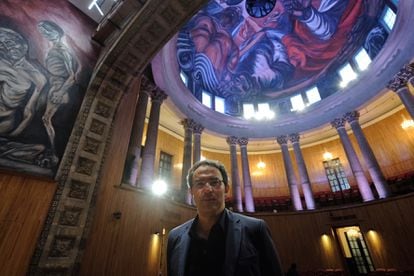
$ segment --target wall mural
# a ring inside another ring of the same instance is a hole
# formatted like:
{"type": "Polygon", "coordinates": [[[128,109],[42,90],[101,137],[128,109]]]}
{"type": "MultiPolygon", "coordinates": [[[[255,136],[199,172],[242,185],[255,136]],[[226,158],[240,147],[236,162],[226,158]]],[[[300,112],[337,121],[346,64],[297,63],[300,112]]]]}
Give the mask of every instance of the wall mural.
{"type": "MultiPolygon", "coordinates": [[[[363,6],[366,1],[354,0],[272,0],[260,1],[238,0],[213,0],[193,17],[179,32],[177,46],[177,56],[180,68],[189,78],[189,88],[193,91],[203,89],[221,97],[252,101],[280,97],[279,91],[291,88],[301,83],[314,79],[335,60],[349,41],[349,34],[367,9],[363,6]]],[[[381,1],[373,1],[372,5],[379,5],[381,1]]]]}
{"type": "Polygon", "coordinates": [[[80,12],[67,1],[63,0],[54,1],[40,0],[6,0],[0,2],[0,167],[42,175],[53,176],[62,156],[92,72],[97,56],[98,50],[92,45],[90,37],[95,27],[95,23],[80,12]]]}

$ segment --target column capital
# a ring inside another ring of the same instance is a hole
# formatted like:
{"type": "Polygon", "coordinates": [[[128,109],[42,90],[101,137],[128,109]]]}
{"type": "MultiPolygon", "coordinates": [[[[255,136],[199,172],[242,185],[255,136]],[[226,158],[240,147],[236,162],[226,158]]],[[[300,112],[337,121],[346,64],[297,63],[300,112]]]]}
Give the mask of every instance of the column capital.
{"type": "Polygon", "coordinates": [[[184,128],[186,130],[193,130],[193,128],[196,123],[191,119],[186,118],[186,119],[181,120],[180,122],[181,126],[182,124],[184,128]]]}
{"type": "Polygon", "coordinates": [[[230,136],[226,138],[226,142],[230,145],[236,145],[238,141],[238,137],[232,136],[230,136]]]}
{"type": "Polygon", "coordinates": [[[399,89],[406,87],[408,80],[414,76],[414,64],[406,64],[389,82],[386,87],[397,93],[399,89]]]}
{"type": "Polygon", "coordinates": [[[289,139],[291,142],[292,143],[299,143],[300,137],[299,133],[293,133],[289,135],[289,139]]]}
{"type": "Polygon", "coordinates": [[[160,88],[156,87],[155,89],[151,91],[151,98],[152,102],[157,102],[162,103],[167,97],[167,96],[160,88]]]}
{"type": "Polygon", "coordinates": [[[276,140],[279,145],[287,145],[288,140],[288,136],[286,135],[283,135],[276,137],[276,140]]]}
{"type": "Polygon", "coordinates": [[[357,122],[358,122],[360,115],[361,114],[357,111],[353,111],[345,113],[343,117],[348,123],[357,122]]]}
{"type": "Polygon", "coordinates": [[[151,96],[152,91],[156,89],[156,85],[145,76],[142,76],[141,78],[140,89],[141,87],[140,93],[145,93],[150,96],[151,96]]]}
{"type": "Polygon", "coordinates": [[[241,147],[245,146],[243,147],[247,146],[249,139],[245,137],[240,137],[241,138],[238,138],[237,142],[241,147]]]}
{"type": "Polygon", "coordinates": [[[335,129],[344,128],[346,121],[344,118],[335,118],[331,123],[332,127],[337,128],[335,129]]]}
{"type": "Polygon", "coordinates": [[[204,127],[200,124],[193,121],[193,124],[192,129],[194,134],[201,134],[204,129],[204,127]]]}

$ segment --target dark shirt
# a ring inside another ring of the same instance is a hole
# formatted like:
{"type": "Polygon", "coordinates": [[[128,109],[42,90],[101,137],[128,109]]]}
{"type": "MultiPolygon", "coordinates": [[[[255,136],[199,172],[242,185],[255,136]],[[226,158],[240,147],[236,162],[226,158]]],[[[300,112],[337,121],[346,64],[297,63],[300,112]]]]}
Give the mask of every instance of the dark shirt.
{"type": "Polygon", "coordinates": [[[211,230],[207,240],[199,237],[197,234],[196,230],[198,222],[198,216],[194,221],[189,232],[191,239],[186,264],[185,276],[224,276],[224,268],[225,250],[227,223],[227,216],[225,212],[223,212],[218,220],[211,230]]]}

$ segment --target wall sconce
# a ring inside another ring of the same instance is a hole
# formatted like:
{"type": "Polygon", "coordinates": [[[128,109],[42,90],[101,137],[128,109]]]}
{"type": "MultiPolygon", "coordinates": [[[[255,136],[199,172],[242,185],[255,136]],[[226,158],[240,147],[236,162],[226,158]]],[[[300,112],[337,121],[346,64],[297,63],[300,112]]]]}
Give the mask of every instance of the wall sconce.
{"type": "Polygon", "coordinates": [[[405,119],[401,124],[401,127],[405,130],[409,128],[414,128],[414,122],[413,120],[409,120],[405,119]]]}
{"type": "Polygon", "coordinates": [[[323,160],[328,161],[332,159],[333,157],[332,153],[331,153],[327,151],[325,151],[325,153],[323,155],[323,160]]]}
{"type": "Polygon", "coordinates": [[[260,169],[264,169],[266,167],[266,163],[262,161],[259,161],[257,164],[257,168],[260,169]]]}

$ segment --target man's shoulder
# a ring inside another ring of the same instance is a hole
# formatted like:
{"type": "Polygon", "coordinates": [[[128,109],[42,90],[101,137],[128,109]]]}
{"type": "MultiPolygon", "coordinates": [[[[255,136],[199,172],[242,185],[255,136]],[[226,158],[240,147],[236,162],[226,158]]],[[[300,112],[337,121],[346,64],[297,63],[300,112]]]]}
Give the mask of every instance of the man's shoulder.
{"type": "Polygon", "coordinates": [[[174,228],[169,232],[169,235],[172,236],[178,235],[188,230],[191,226],[194,220],[194,218],[193,218],[174,228]]]}
{"type": "Polygon", "coordinates": [[[263,221],[264,220],[260,219],[244,215],[237,213],[231,212],[233,211],[228,211],[229,217],[233,219],[233,221],[239,221],[242,223],[244,223],[250,225],[258,225],[262,223],[263,221]]]}

